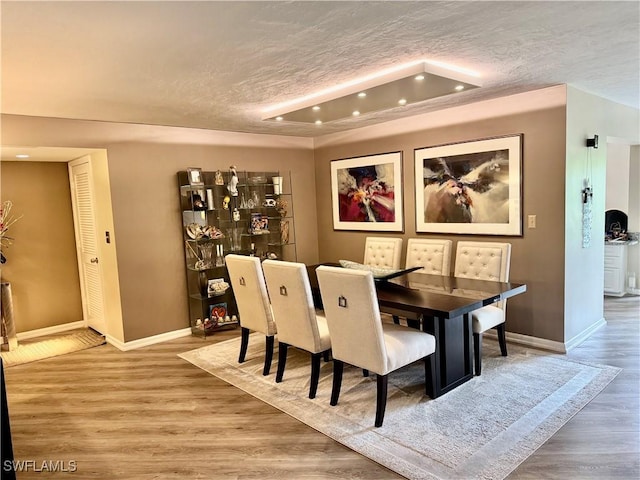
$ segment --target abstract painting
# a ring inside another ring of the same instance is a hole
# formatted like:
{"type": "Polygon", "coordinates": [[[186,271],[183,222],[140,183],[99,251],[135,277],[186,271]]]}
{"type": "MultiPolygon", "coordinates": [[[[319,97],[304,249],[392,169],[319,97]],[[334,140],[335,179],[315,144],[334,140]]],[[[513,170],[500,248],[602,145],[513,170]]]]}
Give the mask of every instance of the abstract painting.
{"type": "Polygon", "coordinates": [[[522,236],[521,194],[522,135],[513,135],[467,142],[415,149],[416,215],[416,232],[467,234],[522,236]]]}
{"type": "Polygon", "coordinates": [[[331,172],[333,216],[334,230],[392,231],[403,232],[402,181],[402,160],[401,151],[368,156],[331,161],[331,172]]]}

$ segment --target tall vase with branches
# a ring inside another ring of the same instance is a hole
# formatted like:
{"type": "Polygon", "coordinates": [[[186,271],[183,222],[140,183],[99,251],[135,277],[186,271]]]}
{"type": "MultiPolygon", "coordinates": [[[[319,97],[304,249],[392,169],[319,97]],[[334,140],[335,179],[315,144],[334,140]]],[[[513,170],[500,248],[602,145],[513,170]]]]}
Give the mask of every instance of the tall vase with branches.
{"type": "Polygon", "coordinates": [[[3,251],[10,245],[13,243],[13,238],[8,235],[9,228],[23,216],[16,217],[10,213],[13,205],[13,203],[9,200],[5,200],[0,207],[0,263],[4,264],[6,261],[6,257],[3,251]]]}

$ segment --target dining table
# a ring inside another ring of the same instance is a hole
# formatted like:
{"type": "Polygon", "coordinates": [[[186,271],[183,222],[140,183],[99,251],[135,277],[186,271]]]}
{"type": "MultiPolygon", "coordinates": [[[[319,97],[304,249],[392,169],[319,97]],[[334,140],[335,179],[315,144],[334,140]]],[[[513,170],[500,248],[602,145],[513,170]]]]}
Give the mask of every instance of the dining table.
{"type": "MultiPolygon", "coordinates": [[[[431,334],[436,338],[435,363],[435,374],[433,389],[427,392],[431,398],[436,398],[450,391],[473,378],[473,341],[471,313],[475,310],[526,292],[526,283],[503,282],[427,274],[419,270],[403,273],[390,279],[376,280],[375,285],[380,311],[396,317],[406,318],[408,322],[431,334]]],[[[320,264],[306,266],[316,307],[322,308],[322,301],[315,270],[320,264]]],[[[325,263],[322,265],[339,266],[339,264],[325,263]]]]}

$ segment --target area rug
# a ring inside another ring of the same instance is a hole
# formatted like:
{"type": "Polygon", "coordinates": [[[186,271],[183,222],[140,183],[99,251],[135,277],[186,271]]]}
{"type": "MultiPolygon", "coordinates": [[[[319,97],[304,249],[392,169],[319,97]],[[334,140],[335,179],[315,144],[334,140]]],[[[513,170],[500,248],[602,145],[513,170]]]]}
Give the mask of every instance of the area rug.
{"type": "Polygon", "coordinates": [[[8,367],[23,364],[56,356],[79,351],[101,345],[105,343],[105,338],[94,331],[90,329],[86,329],[46,340],[38,341],[26,344],[19,344],[17,348],[10,351],[6,351],[0,352],[4,365],[8,367]]]}
{"type": "Polygon", "coordinates": [[[332,362],[323,363],[316,399],[308,399],[310,361],[307,353],[290,348],[283,383],[275,384],[276,361],[269,376],[262,376],[264,353],[264,336],[251,334],[246,363],[238,364],[239,339],[233,339],[180,354],[181,358],[258,398],[341,443],[409,479],[503,479],[602,390],[620,372],[618,368],[570,360],[564,356],[510,346],[509,357],[501,357],[497,343],[486,338],[483,347],[483,374],[433,401],[424,394],[424,365],[418,362],[389,375],[388,400],[383,427],[374,428],[376,388],[375,374],[364,378],[361,370],[346,365],[339,403],[334,407],[329,406],[332,378],[332,362]]]}

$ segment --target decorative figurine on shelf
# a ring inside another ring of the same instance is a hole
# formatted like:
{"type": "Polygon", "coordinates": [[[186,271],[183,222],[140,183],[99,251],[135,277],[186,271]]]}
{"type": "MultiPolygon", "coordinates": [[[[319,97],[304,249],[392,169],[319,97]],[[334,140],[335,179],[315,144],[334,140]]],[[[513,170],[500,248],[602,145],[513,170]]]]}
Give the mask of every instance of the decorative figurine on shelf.
{"type": "Polygon", "coordinates": [[[275,207],[280,215],[281,217],[285,217],[287,214],[288,202],[280,197],[276,200],[276,204],[275,207]]]}
{"type": "Polygon", "coordinates": [[[287,220],[281,220],[280,222],[281,234],[281,243],[284,244],[288,244],[289,242],[289,221],[287,220]]]}
{"type": "Polygon", "coordinates": [[[215,182],[214,180],[215,185],[224,185],[224,181],[222,172],[219,170],[218,169],[215,173],[215,182]]]}
{"type": "Polygon", "coordinates": [[[236,208],[233,209],[232,215],[233,221],[237,221],[236,222],[240,221],[240,213],[238,209],[236,208]]]}
{"type": "Polygon", "coordinates": [[[192,204],[192,209],[196,211],[206,210],[207,207],[200,194],[193,194],[191,198],[192,204]]]}
{"type": "Polygon", "coordinates": [[[239,180],[238,179],[237,171],[235,166],[231,166],[230,169],[230,179],[227,187],[229,192],[231,196],[238,196],[238,194],[237,185],[239,180]]]}
{"type": "Polygon", "coordinates": [[[225,196],[223,200],[223,209],[228,210],[229,208],[230,197],[229,196],[225,196]]]}

